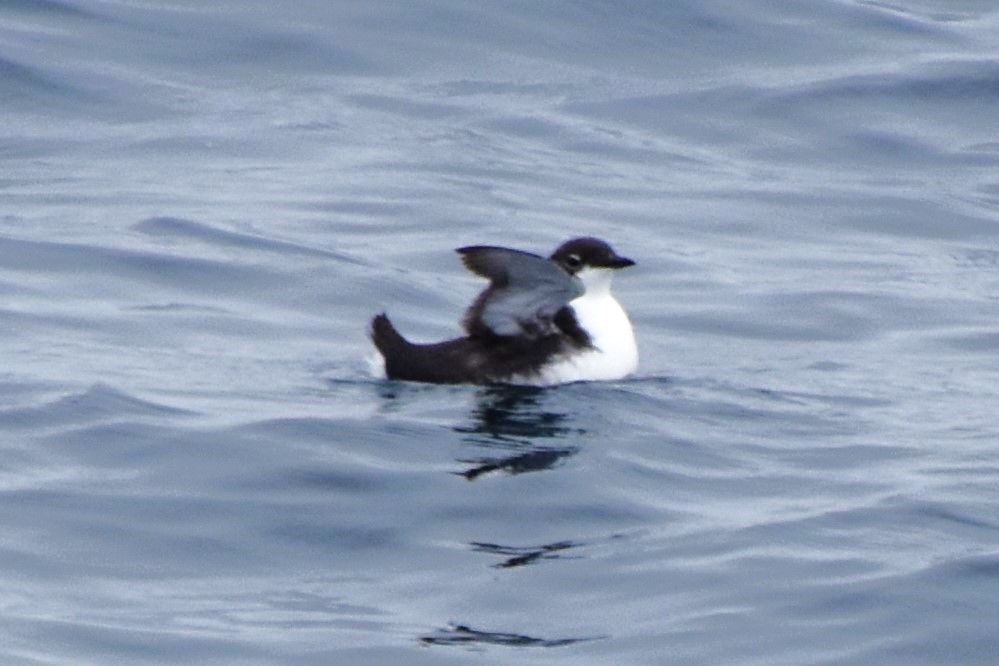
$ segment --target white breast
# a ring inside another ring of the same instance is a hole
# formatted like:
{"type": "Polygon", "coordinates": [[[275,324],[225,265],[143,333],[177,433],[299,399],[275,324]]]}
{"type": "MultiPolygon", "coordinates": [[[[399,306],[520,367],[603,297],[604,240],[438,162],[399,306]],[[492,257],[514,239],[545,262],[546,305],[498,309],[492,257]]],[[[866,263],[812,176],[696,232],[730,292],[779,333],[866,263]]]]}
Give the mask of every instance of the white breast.
{"type": "Polygon", "coordinates": [[[604,269],[594,270],[587,271],[595,275],[580,275],[586,285],[586,293],[569,304],[574,310],[578,323],[589,335],[594,348],[563,357],[543,369],[535,378],[525,378],[524,383],[547,385],[579,381],[620,379],[636,371],[638,363],[638,350],[631,323],[625,311],[610,292],[610,271],[604,269]]]}

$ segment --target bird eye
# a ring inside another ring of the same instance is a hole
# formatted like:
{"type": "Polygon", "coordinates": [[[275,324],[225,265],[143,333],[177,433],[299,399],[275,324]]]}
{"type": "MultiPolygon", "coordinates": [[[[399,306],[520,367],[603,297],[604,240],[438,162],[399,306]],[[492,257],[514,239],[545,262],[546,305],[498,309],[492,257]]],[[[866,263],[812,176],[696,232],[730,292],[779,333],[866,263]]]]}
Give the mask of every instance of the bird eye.
{"type": "Polygon", "coordinates": [[[580,256],[576,254],[569,254],[565,261],[567,266],[571,269],[577,269],[582,265],[582,261],[580,256]]]}

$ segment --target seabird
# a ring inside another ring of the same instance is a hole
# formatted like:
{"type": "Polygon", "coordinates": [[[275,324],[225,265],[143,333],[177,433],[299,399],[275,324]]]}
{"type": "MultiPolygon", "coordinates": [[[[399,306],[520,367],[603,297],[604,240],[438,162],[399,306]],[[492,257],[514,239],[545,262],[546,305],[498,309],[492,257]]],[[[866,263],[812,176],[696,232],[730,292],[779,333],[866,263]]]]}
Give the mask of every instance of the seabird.
{"type": "Polygon", "coordinates": [[[438,343],[418,344],[405,340],[383,312],[371,321],[371,337],[384,362],[385,375],[390,379],[437,383],[498,383],[549,385],[578,381],[619,379],[637,370],[638,348],[629,318],[610,290],[613,274],[620,269],[633,266],[635,262],[616,253],[606,241],[586,236],[565,242],[547,258],[528,252],[496,246],[468,246],[456,250],[467,268],[490,282],[468,309],[462,321],[466,335],[438,343]]]}

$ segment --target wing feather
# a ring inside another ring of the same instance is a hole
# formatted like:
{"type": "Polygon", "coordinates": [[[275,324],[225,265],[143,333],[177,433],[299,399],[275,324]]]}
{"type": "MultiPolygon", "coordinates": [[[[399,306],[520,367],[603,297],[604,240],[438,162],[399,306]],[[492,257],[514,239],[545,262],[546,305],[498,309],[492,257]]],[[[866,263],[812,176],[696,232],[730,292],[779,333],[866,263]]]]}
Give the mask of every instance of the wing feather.
{"type": "Polygon", "coordinates": [[[490,285],[481,293],[465,315],[464,324],[470,335],[490,333],[500,336],[526,335],[533,338],[547,335],[555,330],[554,317],[563,306],[583,293],[584,287],[579,279],[569,274],[548,259],[531,253],[495,246],[470,246],[457,249],[465,266],[474,273],[490,280],[490,285]]]}

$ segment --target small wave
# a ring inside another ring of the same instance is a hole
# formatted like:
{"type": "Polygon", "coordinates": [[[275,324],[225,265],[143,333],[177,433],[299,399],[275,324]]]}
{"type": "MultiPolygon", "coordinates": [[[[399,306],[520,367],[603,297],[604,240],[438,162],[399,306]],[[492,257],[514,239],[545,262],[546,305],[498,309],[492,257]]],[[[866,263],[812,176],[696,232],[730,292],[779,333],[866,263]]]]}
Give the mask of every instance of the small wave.
{"type": "Polygon", "coordinates": [[[0,424],[14,428],[42,428],[61,425],[90,423],[119,418],[193,416],[196,412],[146,400],[104,384],[95,384],[84,392],[67,395],[45,404],[31,407],[23,407],[0,411],[0,424]]]}
{"type": "Polygon", "coordinates": [[[279,33],[275,32],[258,34],[225,45],[225,53],[205,53],[205,60],[213,63],[225,63],[257,67],[264,65],[272,67],[277,66],[287,70],[318,71],[328,75],[332,72],[357,75],[374,74],[378,69],[372,60],[348,49],[337,46],[324,35],[314,35],[307,32],[297,32],[279,33]]]}
{"type": "Polygon", "coordinates": [[[263,267],[158,253],[148,251],[59,242],[33,241],[0,236],[0,262],[9,269],[78,275],[87,273],[105,276],[112,274],[162,285],[178,286],[197,291],[245,293],[253,284],[262,287],[290,284],[284,276],[263,267]]]}
{"type": "Polygon", "coordinates": [[[229,310],[217,307],[197,304],[170,302],[168,303],[141,305],[124,307],[123,310],[128,311],[143,312],[166,313],[186,313],[209,314],[222,315],[231,314],[229,310]]]}
{"type": "Polygon", "coordinates": [[[597,640],[602,637],[542,638],[525,634],[477,630],[463,624],[453,624],[430,635],[420,637],[420,641],[425,645],[448,646],[465,646],[472,647],[484,645],[492,645],[512,647],[536,647],[545,648],[566,646],[585,641],[597,640]]]}
{"type": "Polygon", "coordinates": [[[186,219],[171,217],[152,217],[133,225],[134,230],[149,235],[191,239],[217,246],[230,247],[286,254],[292,254],[333,259],[359,265],[361,262],[345,254],[322,249],[317,249],[291,242],[271,239],[252,234],[220,229],[209,225],[186,219]]]}
{"type": "Polygon", "coordinates": [[[999,332],[992,330],[984,330],[964,334],[943,336],[935,340],[938,344],[945,348],[968,352],[977,355],[983,352],[988,352],[992,353],[999,352],[999,332]]]}
{"type": "Polygon", "coordinates": [[[42,73],[40,69],[5,58],[0,58],[0,82],[3,86],[6,103],[16,102],[22,100],[43,98],[50,101],[64,97],[81,94],[80,90],[60,82],[42,73]]]}
{"type": "Polygon", "coordinates": [[[4,10],[14,12],[36,14],[82,17],[92,16],[91,14],[79,8],[64,2],[59,2],[55,0],[5,0],[4,5],[4,10]]]}
{"type": "Polygon", "coordinates": [[[467,111],[459,106],[450,104],[423,102],[405,98],[370,94],[353,95],[348,99],[359,107],[372,110],[400,115],[408,118],[429,119],[451,118],[457,116],[468,115],[467,111]]]}
{"type": "Polygon", "coordinates": [[[965,100],[986,103],[999,99],[999,64],[994,61],[969,60],[930,63],[922,65],[916,70],[885,73],[849,75],[805,85],[775,95],[772,101],[776,104],[785,104],[794,100],[803,101],[820,106],[832,100],[847,100],[854,99],[868,101],[875,97],[893,98],[899,101],[937,102],[949,105],[965,100]]]}

